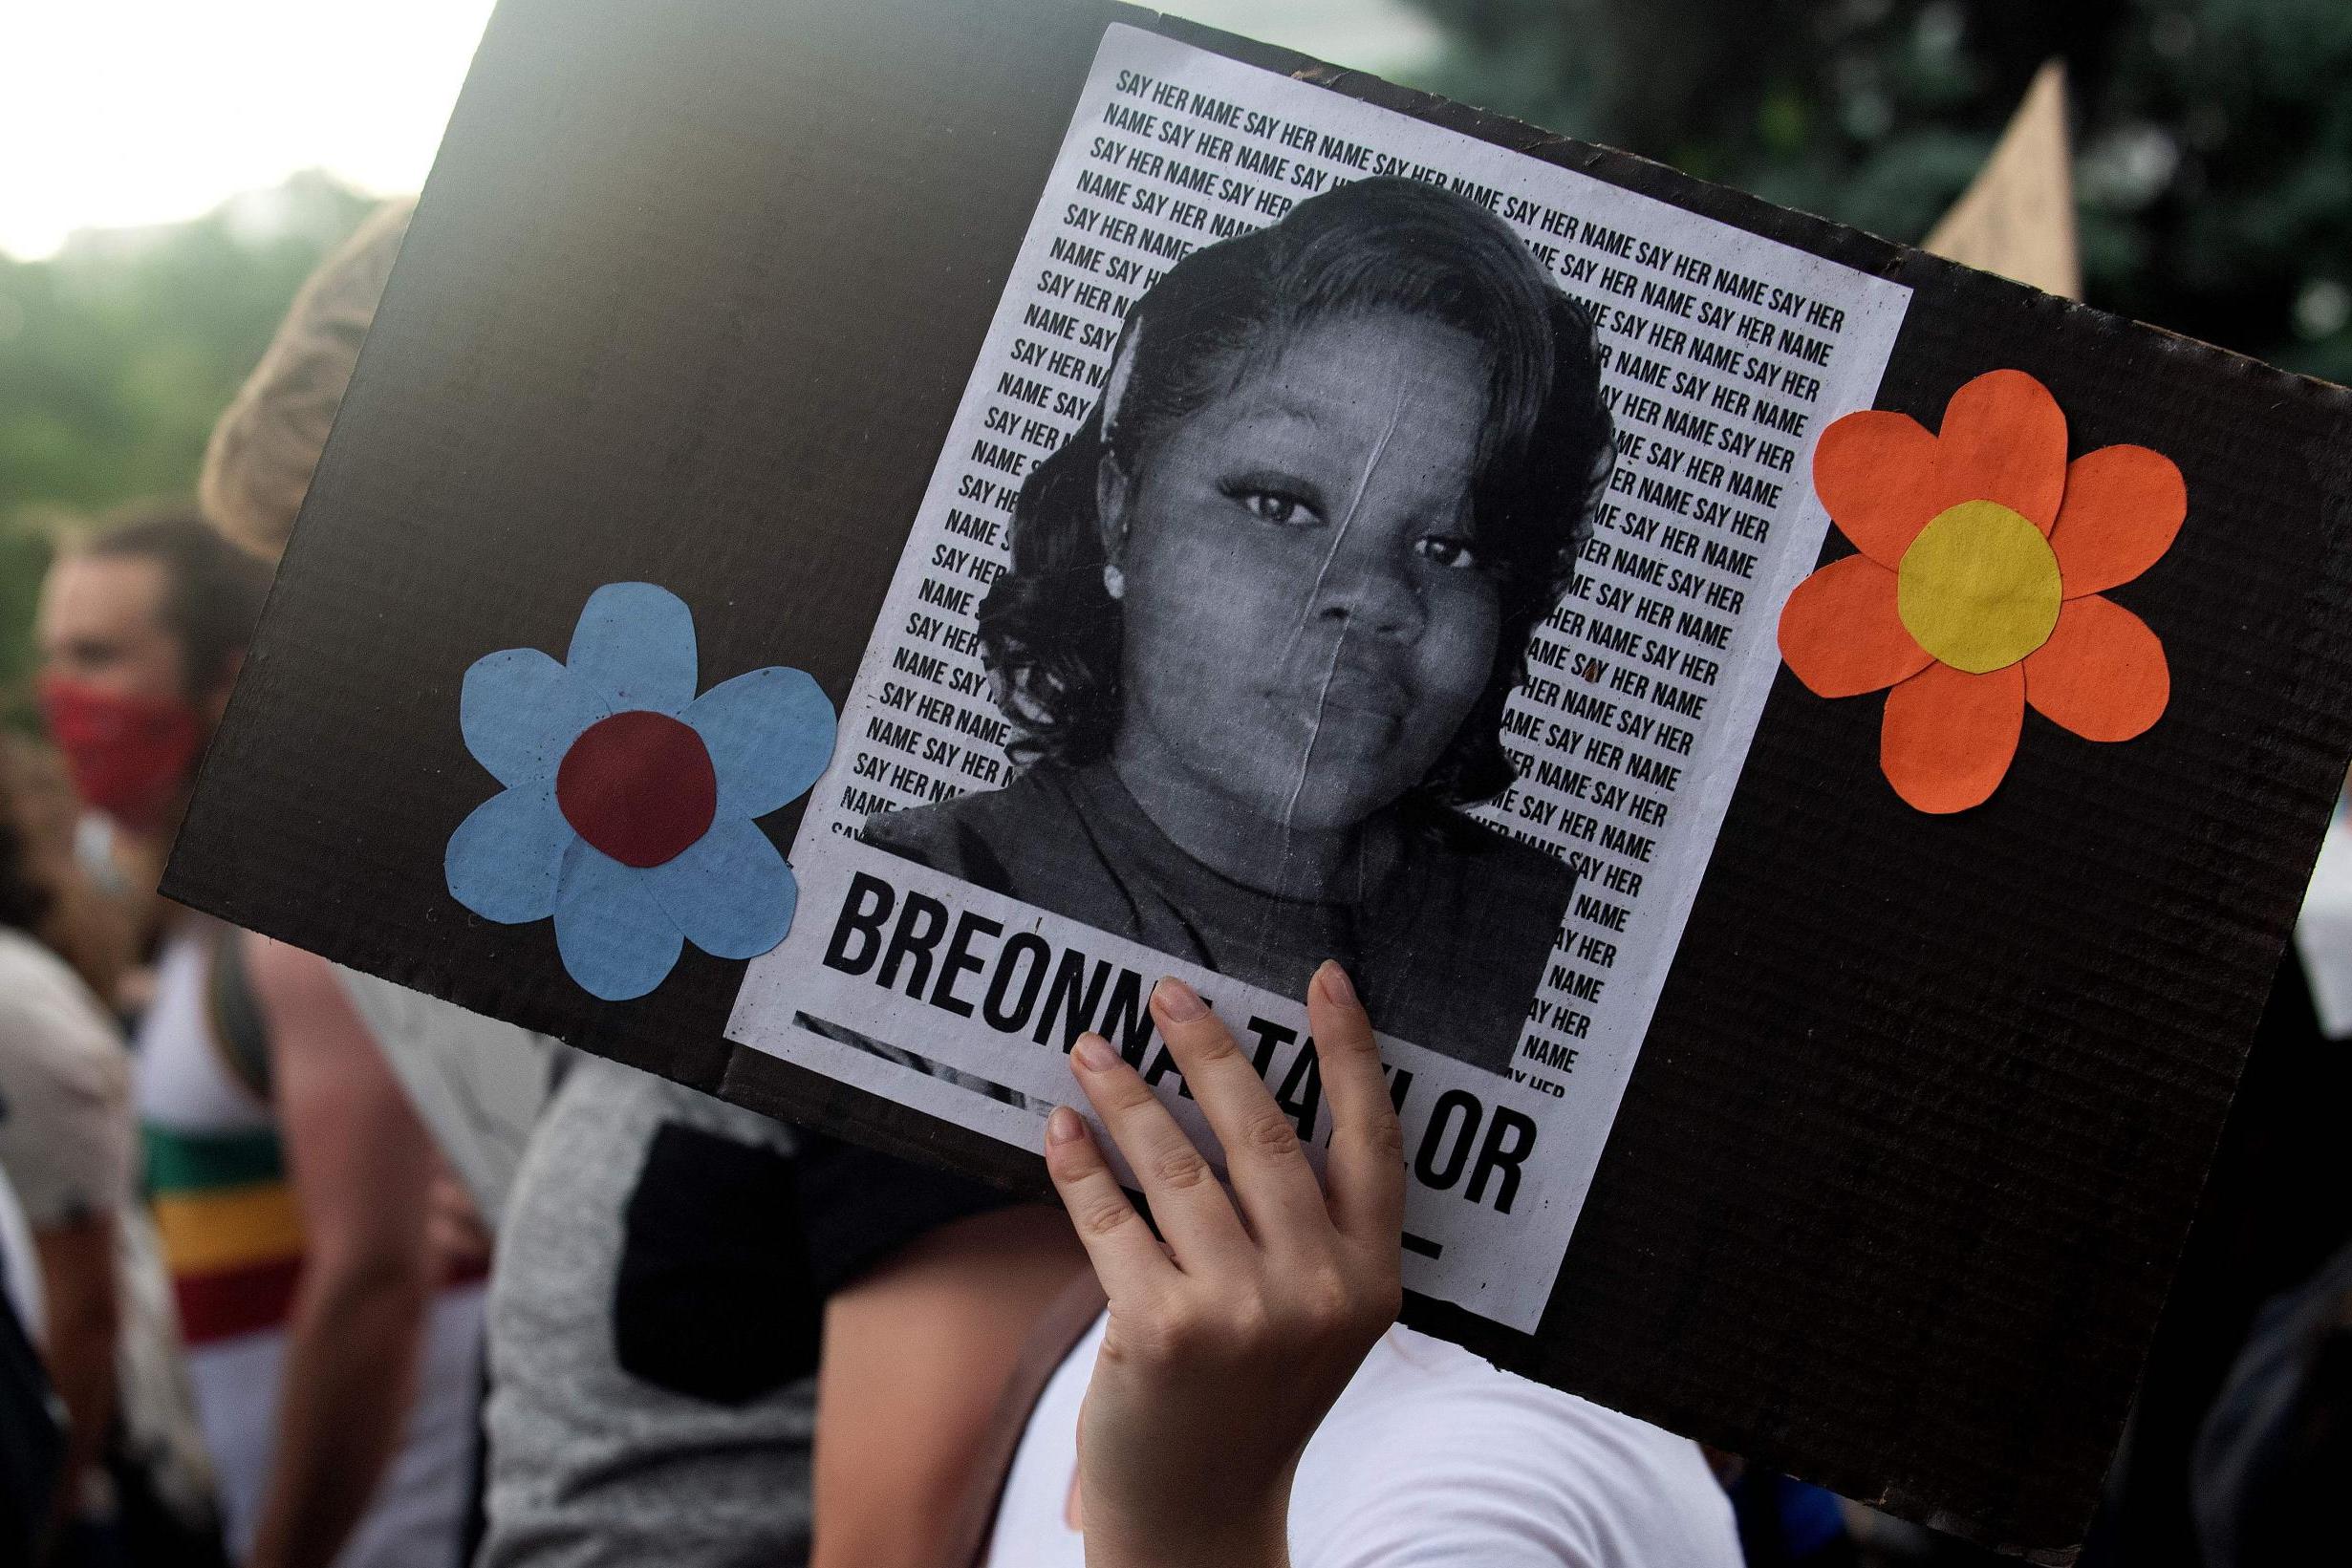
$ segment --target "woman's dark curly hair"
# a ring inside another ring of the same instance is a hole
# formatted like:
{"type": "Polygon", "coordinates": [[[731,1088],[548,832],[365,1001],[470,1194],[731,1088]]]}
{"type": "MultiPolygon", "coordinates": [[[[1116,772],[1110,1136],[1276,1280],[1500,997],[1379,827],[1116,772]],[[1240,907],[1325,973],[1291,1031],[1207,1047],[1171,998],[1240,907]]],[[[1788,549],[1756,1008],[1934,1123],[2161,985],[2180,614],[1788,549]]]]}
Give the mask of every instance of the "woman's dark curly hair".
{"type": "Polygon", "coordinates": [[[1482,346],[1491,389],[1472,493],[1472,526],[1480,557],[1500,586],[1500,623],[1491,679],[1417,794],[1442,805],[1470,805],[1498,796],[1517,776],[1499,737],[1505,700],[1522,679],[1527,638],[1570,584],[1613,450],[1592,323],[1585,309],[1553,290],[1513,231],[1489,211],[1428,183],[1375,177],[1305,200],[1273,226],[1199,248],[1172,268],[1129,311],[1103,397],[1086,422],[1026,479],[1013,511],[1010,568],[982,600],[978,621],[999,703],[1013,724],[1015,761],[1084,764],[1108,753],[1120,714],[1121,611],[1102,583],[1107,557],[1096,507],[1098,468],[1107,450],[1131,474],[1163,433],[1280,355],[1306,327],[1332,318],[1393,310],[1457,328],[1482,346]]]}

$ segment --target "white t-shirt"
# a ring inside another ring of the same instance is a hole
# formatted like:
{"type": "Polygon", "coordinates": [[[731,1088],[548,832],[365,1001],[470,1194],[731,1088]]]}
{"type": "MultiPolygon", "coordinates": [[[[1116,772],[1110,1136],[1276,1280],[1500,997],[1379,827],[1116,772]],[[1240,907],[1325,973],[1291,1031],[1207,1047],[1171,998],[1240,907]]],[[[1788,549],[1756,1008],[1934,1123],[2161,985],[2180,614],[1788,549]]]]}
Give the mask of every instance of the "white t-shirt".
{"type": "MultiPolygon", "coordinates": [[[[1382,1338],[1304,1451],[1292,1493],[1288,1527],[1293,1568],[1406,1568],[1410,1565],[1461,1564],[1483,1568],[1738,1568],[1742,1561],[1729,1503],[1695,1445],[1653,1427],[1501,1371],[1463,1349],[1399,1326],[1382,1338]]],[[[989,1549],[992,1568],[1083,1568],[1083,1537],[1067,1523],[1079,1408],[1099,1350],[1105,1321],[1099,1321],[1053,1374],[1028,1423],[1009,1475],[989,1549]]]]}
{"type": "Polygon", "coordinates": [[[0,1157],[33,1229],[47,1231],[119,1213],[131,1201],[135,1159],[130,1061],[117,1026],[73,970],[24,932],[0,927],[0,1157]]]}

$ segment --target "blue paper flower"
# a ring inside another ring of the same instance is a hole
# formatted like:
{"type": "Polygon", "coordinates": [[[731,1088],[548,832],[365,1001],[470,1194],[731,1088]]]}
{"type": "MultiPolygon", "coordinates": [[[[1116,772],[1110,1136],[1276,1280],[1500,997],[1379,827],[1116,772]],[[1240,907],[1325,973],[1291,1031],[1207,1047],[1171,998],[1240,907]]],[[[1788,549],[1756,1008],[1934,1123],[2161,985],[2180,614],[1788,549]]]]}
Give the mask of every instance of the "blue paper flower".
{"type": "Polygon", "coordinates": [[[460,722],[468,750],[507,788],[473,811],[449,838],[443,865],[450,894],[484,918],[511,925],[552,917],[562,961],[577,984],[608,1001],[641,997],[666,978],[686,939],[718,957],[749,958],[772,949],[788,931],[798,895],[791,869],[754,822],[812,787],[830,760],[837,724],[831,705],[808,673],[779,666],[749,671],[697,696],[698,654],[692,612],[676,595],[649,583],[618,583],[597,589],[582,611],[564,663],[529,647],[489,654],[469,667],[462,688],[460,722]]]}

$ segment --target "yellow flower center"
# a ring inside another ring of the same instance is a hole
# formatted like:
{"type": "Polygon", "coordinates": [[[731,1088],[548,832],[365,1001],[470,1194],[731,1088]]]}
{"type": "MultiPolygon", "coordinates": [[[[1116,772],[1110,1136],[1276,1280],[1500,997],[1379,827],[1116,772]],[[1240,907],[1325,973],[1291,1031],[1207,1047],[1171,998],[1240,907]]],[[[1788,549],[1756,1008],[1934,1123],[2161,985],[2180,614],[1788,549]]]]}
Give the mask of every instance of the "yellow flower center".
{"type": "Polygon", "coordinates": [[[1943,663],[1969,673],[1981,674],[2011,666],[2042,645],[2055,628],[2062,598],[2061,575],[2055,554],[2041,531],[2023,516],[1996,503],[1978,500],[1953,506],[1930,522],[1905,552],[1898,573],[1898,612],[1906,628],[1922,648],[1943,663]]]}

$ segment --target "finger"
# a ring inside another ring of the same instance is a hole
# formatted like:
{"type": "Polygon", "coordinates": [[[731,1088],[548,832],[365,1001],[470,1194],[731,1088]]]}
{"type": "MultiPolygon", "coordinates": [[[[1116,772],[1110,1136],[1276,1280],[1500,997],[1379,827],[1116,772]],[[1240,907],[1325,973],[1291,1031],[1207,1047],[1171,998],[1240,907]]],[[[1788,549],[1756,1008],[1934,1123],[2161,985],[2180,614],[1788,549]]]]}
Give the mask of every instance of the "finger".
{"type": "Polygon", "coordinates": [[[1107,1295],[1113,1300],[1133,1300],[1176,1277],[1175,1268],[1119,1184],[1078,1112],[1064,1105],[1051,1111],[1046,1128],[1046,1156],[1048,1173],[1107,1295]]]}
{"type": "Polygon", "coordinates": [[[1195,1100],[1198,1104],[1223,1149],[1230,1178],[1251,1226],[1262,1237],[1273,1234],[1330,1233],[1331,1221],[1321,1186],[1306,1160],[1295,1128],[1226,1026],[1186,982],[1169,977],[1158,981],[1150,1000],[1154,1020],[1195,1100]]]}
{"type": "Polygon", "coordinates": [[[1189,1272],[1194,1266],[1249,1251],[1250,1242],[1233,1205],[1210,1166],[1144,1081],[1099,1034],[1083,1034],[1070,1054],[1074,1070],[1113,1142],[1137,1177],[1158,1228],[1175,1249],[1178,1266],[1189,1272]]]}
{"type": "Polygon", "coordinates": [[[1344,970],[1333,961],[1320,967],[1309,986],[1308,1014],[1326,1102],[1330,1106],[1333,1128],[1327,1167],[1330,1213],[1341,1233],[1353,1238],[1391,1248],[1398,1246],[1403,1215],[1405,1174],[1401,1128],[1383,1070],[1371,1024],[1344,970]]]}

